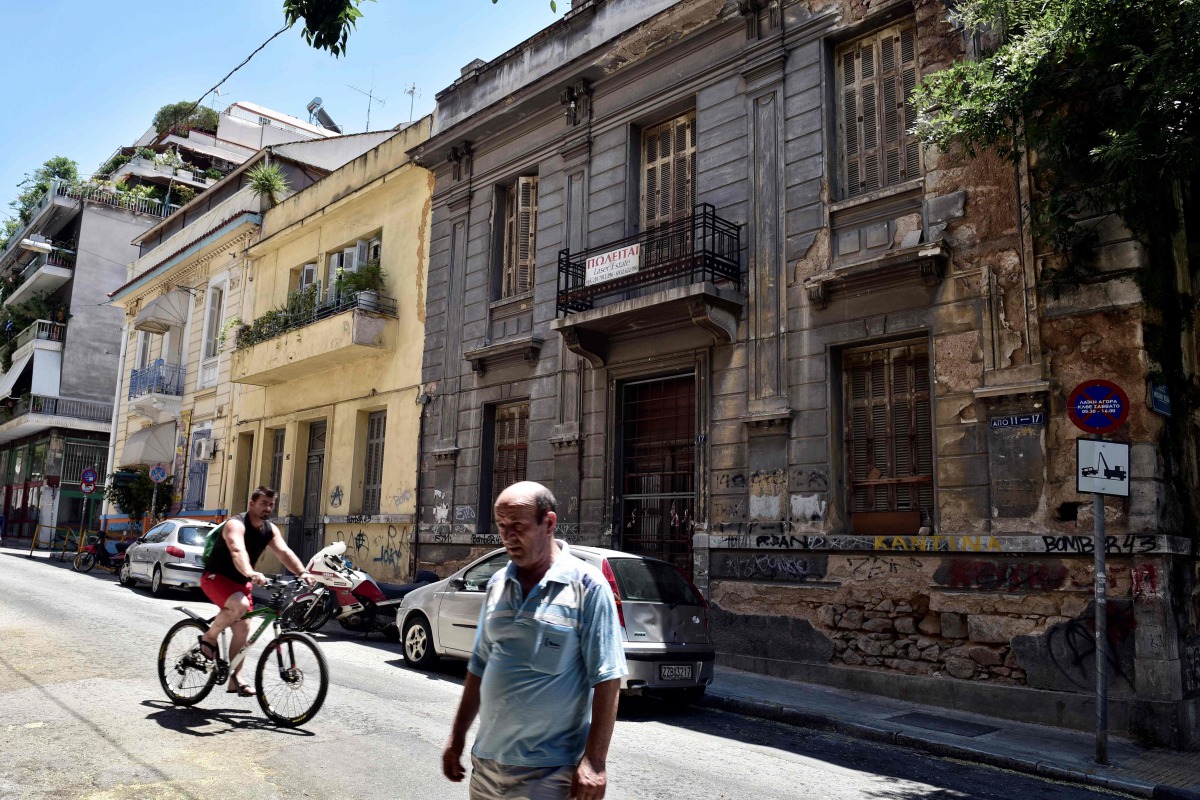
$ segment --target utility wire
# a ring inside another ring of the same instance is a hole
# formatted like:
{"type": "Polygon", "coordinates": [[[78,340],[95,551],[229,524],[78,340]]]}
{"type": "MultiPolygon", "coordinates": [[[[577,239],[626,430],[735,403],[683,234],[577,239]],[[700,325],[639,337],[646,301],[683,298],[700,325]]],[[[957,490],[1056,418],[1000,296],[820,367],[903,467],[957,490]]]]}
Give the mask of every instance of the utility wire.
{"type": "Polygon", "coordinates": [[[267,46],[271,42],[290,29],[291,23],[283,27],[265,41],[248,56],[198,99],[192,105],[182,117],[182,119],[187,119],[203,101],[203,99],[216,90],[222,85],[236,72],[248,63],[253,57],[267,46]]]}

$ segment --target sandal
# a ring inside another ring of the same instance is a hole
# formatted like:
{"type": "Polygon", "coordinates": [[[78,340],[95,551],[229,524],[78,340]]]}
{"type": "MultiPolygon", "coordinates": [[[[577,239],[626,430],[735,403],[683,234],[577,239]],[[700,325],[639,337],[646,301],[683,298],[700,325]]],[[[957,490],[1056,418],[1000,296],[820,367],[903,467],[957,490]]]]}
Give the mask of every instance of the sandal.
{"type": "Polygon", "coordinates": [[[227,688],[226,693],[232,693],[242,697],[250,697],[255,695],[255,691],[253,688],[243,684],[235,678],[231,676],[229,682],[229,688],[227,688]]]}
{"type": "Polygon", "coordinates": [[[202,635],[198,637],[200,652],[202,656],[211,661],[216,661],[219,655],[216,646],[204,640],[202,635]]]}

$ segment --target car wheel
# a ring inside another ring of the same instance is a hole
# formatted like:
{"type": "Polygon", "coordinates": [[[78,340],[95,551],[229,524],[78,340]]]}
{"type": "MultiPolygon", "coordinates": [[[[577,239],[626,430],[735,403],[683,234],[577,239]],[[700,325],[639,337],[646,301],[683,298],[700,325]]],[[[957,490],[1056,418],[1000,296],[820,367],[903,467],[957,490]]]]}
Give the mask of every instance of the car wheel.
{"type": "Polygon", "coordinates": [[[417,614],[407,620],[405,624],[403,636],[403,648],[406,661],[412,666],[419,669],[426,669],[432,666],[438,657],[433,648],[431,628],[427,620],[421,615],[417,614]]]}
{"type": "Polygon", "coordinates": [[[695,704],[703,698],[707,687],[703,686],[690,687],[677,689],[660,690],[657,694],[662,700],[668,704],[681,707],[695,704]]]}
{"type": "Polygon", "coordinates": [[[166,587],[164,586],[161,567],[156,565],[153,574],[150,586],[150,591],[153,596],[160,597],[164,595],[166,587]]]}
{"type": "Polygon", "coordinates": [[[131,572],[131,568],[127,559],[122,564],[118,572],[118,581],[121,586],[132,588],[134,582],[131,572]]]}

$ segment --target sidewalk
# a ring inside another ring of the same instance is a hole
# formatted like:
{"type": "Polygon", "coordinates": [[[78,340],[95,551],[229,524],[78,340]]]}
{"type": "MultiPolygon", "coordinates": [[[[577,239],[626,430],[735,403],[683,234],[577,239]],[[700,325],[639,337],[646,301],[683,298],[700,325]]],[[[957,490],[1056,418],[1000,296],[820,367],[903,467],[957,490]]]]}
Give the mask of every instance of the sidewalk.
{"type": "Polygon", "coordinates": [[[937,756],[950,757],[1055,779],[1094,786],[1147,798],[1200,800],[1200,753],[1160,749],[1147,749],[1123,739],[1109,737],[1109,766],[1096,765],[1094,734],[1006,720],[718,667],[702,705],[742,714],[920,750],[937,756]]]}

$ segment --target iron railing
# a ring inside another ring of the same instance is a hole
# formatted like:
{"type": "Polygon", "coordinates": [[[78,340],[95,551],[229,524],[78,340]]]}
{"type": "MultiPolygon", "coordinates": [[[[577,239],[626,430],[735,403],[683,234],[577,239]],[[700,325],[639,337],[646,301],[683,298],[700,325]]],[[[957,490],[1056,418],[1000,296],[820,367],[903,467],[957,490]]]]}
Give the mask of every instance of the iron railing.
{"type": "Polygon", "coordinates": [[[35,339],[40,340],[62,342],[65,336],[66,324],[46,320],[37,320],[16,336],[11,343],[12,351],[14,352],[35,339]]]}
{"type": "Polygon", "coordinates": [[[123,192],[107,186],[97,185],[78,185],[59,183],[56,190],[58,195],[80,200],[86,200],[121,208],[135,212],[161,217],[166,217],[178,209],[178,205],[166,205],[160,200],[135,196],[130,192],[123,192]]]}
{"type": "Polygon", "coordinates": [[[714,206],[706,203],[695,206],[693,215],[604,245],[573,253],[568,248],[559,251],[557,309],[559,316],[592,309],[596,301],[616,297],[627,299],[641,288],[677,281],[692,283],[725,278],[740,289],[740,226],[718,217],[714,206]],[[587,264],[590,258],[619,251],[630,251],[636,246],[640,251],[636,272],[608,280],[588,284],[587,264]]]}
{"type": "Polygon", "coordinates": [[[22,269],[20,273],[16,274],[9,288],[9,295],[19,287],[40,269],[45,266],[50,266],[73,270],[75,266],[76,258],[74,254],[59,250],[55,250],[49,253],[40,254],[32,261],[22,269]]]}
{"type": "Polygon", "coordinates": [[[113,404],[41,395],[25,395],[11,402],[11,406],[5,407],[0,415],[0,421],[8,421],[29,414],[41,414],[53,416],[69,417],[74,419],[99,422],[111,422],[113,413],[113,404]]]}
{"type": "Polygon", "coordinates": [[[152,393],[182,397],[185,373],[185,369],[183,365],[165,363],[160,359],[146,367],[132,370],[128,395],[130,400],[152,393]]]}
{"type": "Polygon", "coordinates": [[[322,293],[322,285],[317,283],[291,293],[285,306],[268,312],[239,330],[236,339],[236,348],[241,349],[279,336],[289,331],[304,327],[326,318],[354,309],[358,309],[393,317],[398,316],[397,300],[374,293],[360,292],[338,293],[322,293]]]}

